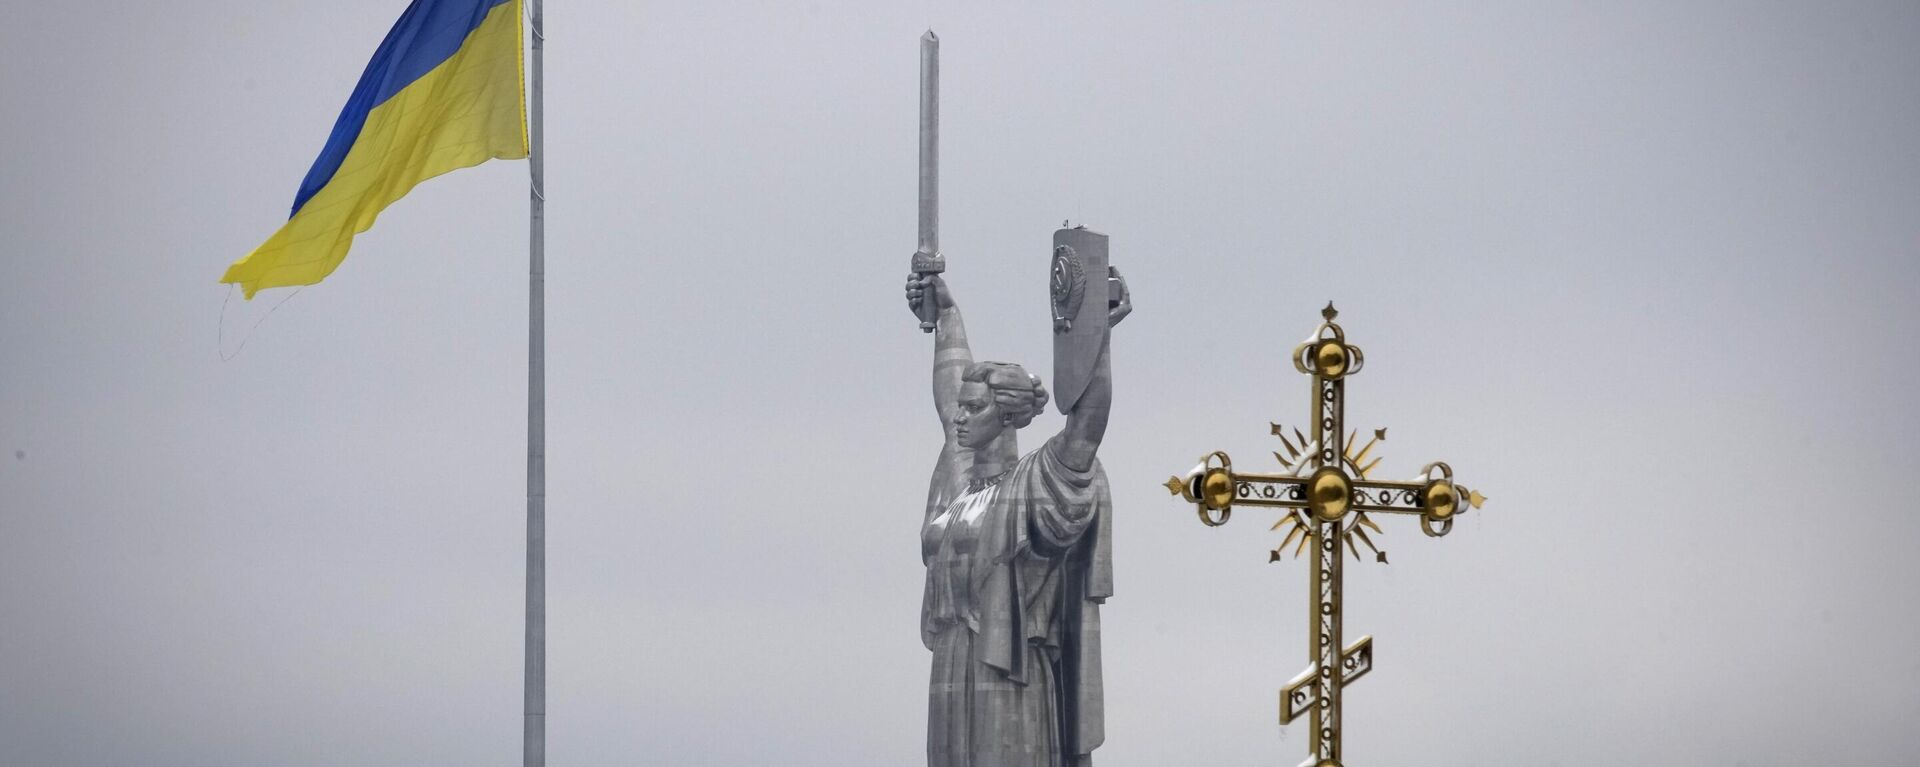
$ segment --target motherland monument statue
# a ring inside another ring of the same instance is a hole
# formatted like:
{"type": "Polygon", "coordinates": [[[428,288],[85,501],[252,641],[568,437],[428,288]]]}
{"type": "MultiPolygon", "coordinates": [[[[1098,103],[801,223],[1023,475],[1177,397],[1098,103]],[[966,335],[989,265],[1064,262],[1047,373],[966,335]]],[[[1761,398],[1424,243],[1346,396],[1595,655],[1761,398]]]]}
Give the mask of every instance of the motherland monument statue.
{"type": "Polygon", "coordinates": [[[1125,281],[1107,265],[1107,236],[1081,227],[1061,228],[1054,235],[1049,274],[1055,356],[1053,395],[1038,377],[1015,363],[975,361],[957,303],[942,276],[945,260],[938,247],[938,40],[930,30],[922,39],[919,244],[905,290],[909,306],[935,339],[932,387],[944,441],[927,496],[920,539],[926,578],[920,632],[932,655],[927,737],[928,767],[1087,767],[1105,736],[1099,615],[1112,590],[1111,548],[1112,506],[1108,481],[1096,454],[1106,429],[1111,402],[1110,329],[1132,311],[1125,281]],[[1066,426],[1038,448],[1021,455],[1015,437],[1052,400],[1067,417],[1066,426]]]}

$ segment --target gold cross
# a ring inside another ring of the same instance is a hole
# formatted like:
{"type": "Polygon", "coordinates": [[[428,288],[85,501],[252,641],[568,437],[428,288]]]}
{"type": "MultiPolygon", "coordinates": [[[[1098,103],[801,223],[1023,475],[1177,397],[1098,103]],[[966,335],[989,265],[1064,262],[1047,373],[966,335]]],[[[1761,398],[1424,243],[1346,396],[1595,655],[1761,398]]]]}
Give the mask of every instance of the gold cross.
{"type": "Polygon", "coordinates": [[[1282,544],[1271,552],[1270,562],[1280,560],[1283,550],[1293,545],[1295,557],[1312,548],[1314,564],[1310,586],[1309,667],[1281,689],[1280,724],[1288,724],[1303,713],[1310,717],[1310,757],[1300,767],[1341,767],[1341,690],[1373,667],[1372,637],[1365,636],[1342,650],[1342,543],[1358,558],[1356,538],[1385,563],[1387,555],[1376,547],[1366,532],[1384,533],[1368,514],[1405,514],[1419,516],[1423,531],[1434,538],[1448,534],[1457,515],[1480,508],[1486,497],[1455,484],[1449,465],[1438,462],[1428,464],[1414,480],[1401,482],[1374,480],[1367,477],[1381,459],[1367,460],[1374,446],[1386,437],[1386,429],[1378,429],[1364,447],[1352,448],[1357,434],[1344,431],[1344,381],[1365,367],[1361,348],[1347,343],[1331,302],[1322,312],[1325,321],[1292,353],[1295,369],[1314,378],[1310,437],[1294,428],[1292,441],[1278,423],[1270,427],[1286,449],[1276,453],[1285,473],[1236,473],[1226,452],[1211,452],[1185,477],[1170,477],[1165,487],[1196,505],[1200,520],[1210,527],[1225,524],[1235,505],[1280,507],[1290,510],[1272,529],[1288,528],[1282,544]]]}

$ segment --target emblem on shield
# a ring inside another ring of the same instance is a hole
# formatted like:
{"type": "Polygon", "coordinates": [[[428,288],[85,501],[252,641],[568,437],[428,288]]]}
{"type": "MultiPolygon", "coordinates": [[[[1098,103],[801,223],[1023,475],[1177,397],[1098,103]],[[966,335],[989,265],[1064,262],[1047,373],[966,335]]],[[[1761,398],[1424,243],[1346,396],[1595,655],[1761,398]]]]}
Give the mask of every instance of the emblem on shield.
{"type": "Polygon", "coordinates": [[[1084,296],[1086,280],[1084,267],[1075,251],[1067,245],[1059,245],[1055,249],[1051,270],[1050,291],[1053,313],[1053,329],[1056,334],[1070,332],[1079,313],[1084,296]]]}

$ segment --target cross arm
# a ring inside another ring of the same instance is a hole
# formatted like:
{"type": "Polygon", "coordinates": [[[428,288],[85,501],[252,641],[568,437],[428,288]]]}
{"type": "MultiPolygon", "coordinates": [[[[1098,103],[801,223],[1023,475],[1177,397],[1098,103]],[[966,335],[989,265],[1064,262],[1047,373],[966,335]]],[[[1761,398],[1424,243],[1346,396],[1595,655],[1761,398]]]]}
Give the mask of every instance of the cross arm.
{"type": "MultiPolygon", "coordinates": [[[[1316,664],[1301,672],[1280,691],[1280,724],[1284,725],[1309,712],[1319,704],[1319,686],[1315,684],[1316,678],[1322,674],[1320,667],[1316,664]]],[[[1361,638],[1343,650],[1339,672],[1339,684],[1343,688],[1367,673],[1373,666],[1372,636],[1368,635],[1361,638]]]]}
{"type": "Polygon", "coordinates": [[[1196,505],[1201,522],[1213,527],[1226,523],[1234,506],[1258,506],[1325,511],[1329,521],[1353,512],[1405,514],[1421,517],[1423,530],[1432,537],[1449,533],[1454,517],[1470,508],[1479,508],[1485,499],[1479,492],[1456,486],[1449,465],[1439,462],[1431,463],[1412,481],[1388,481],[1350,478],[1345,470],[1325,468],[1305,477],[1294,473],[1258,473],[1234,471],[1226,453],[1217,451],[1206,456],[1186,477],[1171,477],[1165,484],[1169,491],[1196,505]],[[1349,503],[1339,502],[1344,494],[1349,503]]]}

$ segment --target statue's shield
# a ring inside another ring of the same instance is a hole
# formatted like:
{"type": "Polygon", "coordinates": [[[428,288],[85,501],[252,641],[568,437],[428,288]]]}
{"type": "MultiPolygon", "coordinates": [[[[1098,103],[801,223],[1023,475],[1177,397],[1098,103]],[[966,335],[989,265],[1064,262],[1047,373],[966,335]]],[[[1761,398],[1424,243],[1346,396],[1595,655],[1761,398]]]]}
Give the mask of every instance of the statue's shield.
{"type": "Polygon", "coordinates": [[[1083,228],[1058,229],[1054,236],[1049,270],[1050,308],[1054,322],[1054,400],[1062,413],[1069,413],[1087,388],[1109,331],[1108,239],[1106,235],[1083,228]]]}

